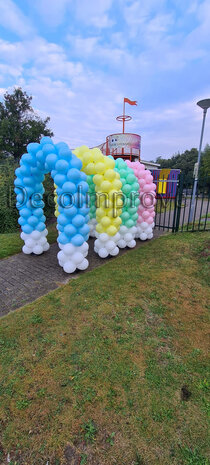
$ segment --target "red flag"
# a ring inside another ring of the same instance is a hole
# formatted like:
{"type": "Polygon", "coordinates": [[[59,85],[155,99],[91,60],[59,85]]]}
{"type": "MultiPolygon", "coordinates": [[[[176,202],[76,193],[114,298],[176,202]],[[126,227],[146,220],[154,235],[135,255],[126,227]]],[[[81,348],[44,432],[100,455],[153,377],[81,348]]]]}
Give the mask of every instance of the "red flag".
{"type": "Polygon", "coordinates": [[[133,101],[127,98],[124,98],[124,103],[127,103],[131,105],[137,105],[137,101],[133,101]]]}

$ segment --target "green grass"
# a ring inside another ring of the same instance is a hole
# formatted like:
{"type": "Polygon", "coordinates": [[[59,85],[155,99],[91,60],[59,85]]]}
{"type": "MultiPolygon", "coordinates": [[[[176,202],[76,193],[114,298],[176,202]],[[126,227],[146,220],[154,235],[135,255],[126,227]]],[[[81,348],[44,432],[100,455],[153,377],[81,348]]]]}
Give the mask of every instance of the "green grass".
{"type": "MultiPolygon", "coordinates": [[[[24,244],[20,237],[20,233],[19,231],[15,233],[10,233],[0,234],[0,242],[1,246],[0,251],[0,259],[5,258],[18,253],[21,252],[22,247],[24,244]]],[[[47,226],[48,232],[48,242],[51,243],[55,242],[57,237],[57,230],[55,224],[54,224],[47,226]]]]}
{"type": "Polygon", "coordinates": [[[207,343],[209,296],[208,282],[207,233],[187,233],[164,236],[111,261],[103,266],[81,276],[33,303],[0,319],[0,348],[1,352],[0,385],[0,423],[1,427],[0,448],[1,463],[5,463],[9,452],[12,464],[21,465],[60,465],[77,462],[66,458],[67,448],[79,458],[78,463],[92,465],[209,465],[208,456],[207,416],[209,412],[208,395],[209,390],[208,375],[207,343]],[[191,394],[188,401],[182,400],[181,390],[185,384],[191,394]]]}

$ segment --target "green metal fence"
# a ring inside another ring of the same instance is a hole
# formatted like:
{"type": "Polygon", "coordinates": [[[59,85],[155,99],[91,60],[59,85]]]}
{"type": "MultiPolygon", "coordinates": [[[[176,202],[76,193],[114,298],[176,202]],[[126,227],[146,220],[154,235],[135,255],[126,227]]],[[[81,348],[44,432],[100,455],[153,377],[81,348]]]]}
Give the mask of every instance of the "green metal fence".
{"type": "MultiPolygon", "coordinates": [[[[184,231],[203,231],[210,230],[210,177],[207,179],[199,179],[196,195],[194,213],[192,222],[189,221],[192,199],[194,180],[186,184],[183,174],[181,173],[177,181],[173,181],[177,183],[176,193],[174,198],[165,198],[159,195],[157,199],[156,208],[155,227],[160,230],[169,230],[173,232],[184,231]]],[[[157,182],[171,183],[172,181],[162,180],[157,182]]]]}

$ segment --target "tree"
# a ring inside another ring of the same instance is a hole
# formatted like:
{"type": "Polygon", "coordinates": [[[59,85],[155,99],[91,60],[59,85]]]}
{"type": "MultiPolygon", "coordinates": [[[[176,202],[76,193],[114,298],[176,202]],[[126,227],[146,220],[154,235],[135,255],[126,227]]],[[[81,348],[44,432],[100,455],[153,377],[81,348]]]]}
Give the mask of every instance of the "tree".
{"type": "Polygon", "coordinates": [[[49,117],[42,119],[36,114],[31,105],[32,97],[27,95],[21,88],[16,88],[10,95],[7,91],[4,95],[4,101],[0,103],[0,158],[4,158],[12,155],[17,162],[25,151],[27,144],[31,142],[40,142],[41,136],[53,136],[53,133],[47,126],[50,120],[49,117]]]}
{"type": "Polygon", "coordinates": [[[161,157],[157,157],[156,162],[160,164],[160,168],[179,169],[184,173],[184,180],[185,186],[191,183],[193,178],[194,164],[197,162],[198,152],[196,148],[192,148],[191,150],[187,150],[183,153],[181,154],[179,153],[174,155],[169,159],[165,159],[161,157]]]}

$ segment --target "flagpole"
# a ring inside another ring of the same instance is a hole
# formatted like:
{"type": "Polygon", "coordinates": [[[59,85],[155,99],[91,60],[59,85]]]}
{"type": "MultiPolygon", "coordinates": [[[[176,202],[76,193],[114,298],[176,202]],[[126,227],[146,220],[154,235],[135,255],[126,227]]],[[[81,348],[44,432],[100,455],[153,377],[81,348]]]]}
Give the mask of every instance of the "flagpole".
{"type": "Polygon", "coordinates": [[[125,126],[125,118],[124,120],[125,114],[125,100],[124,98],[123,109],[123,132],[124,134],[125,126]]]}

